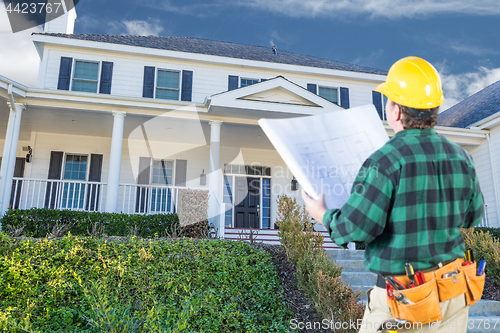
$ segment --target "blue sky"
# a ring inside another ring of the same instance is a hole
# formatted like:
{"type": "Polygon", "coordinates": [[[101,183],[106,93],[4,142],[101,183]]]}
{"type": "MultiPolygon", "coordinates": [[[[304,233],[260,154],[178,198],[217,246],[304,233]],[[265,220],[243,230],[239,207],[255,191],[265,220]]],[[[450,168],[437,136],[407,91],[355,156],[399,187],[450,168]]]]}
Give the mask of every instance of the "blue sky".
{"type": "MultiPolygon", "coordinates": [[[[215,0],[209,1],[187,0],[133,0],[111,1],[81,0],[76,8],[78,16],[75,26],[75,33],[151,35],[198,37],[247,44],[270,46],[275,45],[280,49],[388,70],[394,61],[409,55],[420,56],[432,62],[442,75],[447,107],[500,79],[500,5],[497,0],[279,0],[215,0]]],[[[5,44],[9,41],[8,27],[3,22],[0,27],[0,76],[6,63],[10,63],[9,72],[14,74],[15,63],[21,61],[16,57],[7,58],[5,44]]],[[[29,49],[29,40],[22,45],[29,49]]]]}

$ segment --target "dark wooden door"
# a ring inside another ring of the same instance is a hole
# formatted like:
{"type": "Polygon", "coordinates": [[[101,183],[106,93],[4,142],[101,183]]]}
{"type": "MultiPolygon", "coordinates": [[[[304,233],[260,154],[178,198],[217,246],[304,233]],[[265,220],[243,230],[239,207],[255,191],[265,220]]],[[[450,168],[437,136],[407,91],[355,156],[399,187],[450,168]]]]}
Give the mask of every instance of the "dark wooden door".
{"type": "Polygon", "coordinates": [[[235,211],[235,228],[259,228],[260,224],[259,214],[260,192],[260,178],[244,177],[235,177],[235,204],[236,202],[235,211]]]}

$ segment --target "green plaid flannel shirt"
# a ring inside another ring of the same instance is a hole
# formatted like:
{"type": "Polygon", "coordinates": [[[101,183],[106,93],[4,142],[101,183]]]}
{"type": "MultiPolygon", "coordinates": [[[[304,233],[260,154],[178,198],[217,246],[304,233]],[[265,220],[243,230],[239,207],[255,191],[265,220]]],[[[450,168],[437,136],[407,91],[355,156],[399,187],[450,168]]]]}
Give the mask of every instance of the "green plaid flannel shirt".
{"type": "Polygon", "coordinates": [[[423,130],[413,129],[398,132],[386,144],[367,159],[358,173],[352,188],[350,197],[342,208],[330,210],[325,214],[323,222],[334,242],[343,247],[349,242],[361,242],[367,244],[365,255],[365,267],[375,273],[391,275],[405,275],[405,262],[411,262],[416,271],[429,268],[440,262],[461,257],[464,252],[464,242],[459,227],[469,228],[477,225],[481,221],[484,211],[483,196],[480,189],[472,158],[466,151],[456,144],[437,134],[433,128],[423,130]]]}

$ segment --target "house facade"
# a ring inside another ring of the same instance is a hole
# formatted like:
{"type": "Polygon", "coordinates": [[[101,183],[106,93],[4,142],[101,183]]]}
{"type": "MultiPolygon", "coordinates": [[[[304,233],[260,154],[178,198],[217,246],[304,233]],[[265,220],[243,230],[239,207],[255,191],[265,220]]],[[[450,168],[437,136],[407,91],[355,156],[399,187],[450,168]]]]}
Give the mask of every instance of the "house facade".
{"type": "MultiPolygon", "coordinates": [[[[41,58],[37,87],[26,87],[0,75],[0,144],[3,148],[0,179],[0,214],[11,208],[48,208],[145,214],[175,212],[180,193],[184,188],[209,191],[209,218],[221,237],[233,238],[249,228],[258,229],[262,241],[277,242],[274,226],[277,209],[277,198],[284,194],[294,197],[301,203],[300,192],[291,189],[295,179],[256,122],[261,118],[281,118],[321,114],[374,103],[389,135],[393,134],[384,119],[384,100],[372,89],[385,80],[386,71],[302,55],[271,48],[191,38],[140,36],[78,35],[71,33],[76,15],[73,10],[45,26],[45,33],[33,34],[33,42],[41,58]]],[[[436,129],[480,158],[488,143],[489,129],[442,127],[436,129]]],[[[499,222],[490,213],[497,208],[491,198],[488,219],[491,225],[499,222]]],[[[480,180],[482,186],[490,181],[486,174],[480,180]]],[[[335,247],[328,237],[326,247],[335,247]]]]}

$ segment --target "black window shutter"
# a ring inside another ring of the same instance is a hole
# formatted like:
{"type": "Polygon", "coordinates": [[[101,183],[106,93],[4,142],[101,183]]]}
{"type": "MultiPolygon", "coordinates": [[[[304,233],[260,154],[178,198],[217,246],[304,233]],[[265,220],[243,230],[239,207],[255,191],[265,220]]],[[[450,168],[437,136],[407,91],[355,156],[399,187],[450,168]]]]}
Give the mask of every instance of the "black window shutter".
{"type": "MultiPolygon", "coordinates": [[[[103,159],[103,154],[91,154],[90,162],[89,175],[89,182],[101,182],[102,167],[103,159]]],[[[98,211],[99,202],[100,190],[101,185],[97,184],[90,184],[87,192],[87,200],[86,209],[90,211],[98,211]]]]}
{"type": "Polygon", "coordinates": [[[230,91],[238,88],[239,81],[239,77],[237,76],[235,76],[229,75],[228,80],[228,91],[230,91]]]}
{"type": "Polygon", "coordinates": [[[340,102],[341,102],[340,106],[346,109],[347,109],[350,107],[349,96],[349,89],[344,87],[340,87],[340,102]]]}
{"type": "Polygon", "coordinates": [[[317,94],[317,86],[316,84],[312,84],[308,83],[307,86],[307,90],[315,94],[317,94]]]}
{"type": "Polygon", "coordinates": [[[192,101],[192,93],[193,75],[193,71],[183,70],[182,73],[182,86],[181,97],[181,101],[192,101]]]}
{"type": "Polygon", "coordinates": [[[175,180],[175,186],[180,186],[184,187],[186,186],[187,172],[187,160],[176,159],[175,180]]]}
{"type": "Polygon", "coordinates": [[[102,64],[101,75],[101,79],[99,93],[106,94],[110,94],[111,90],[111,86],[113,69],[113,62],[109,62],[103,61],[102,64]]]}
{"type": "Polygon", "coordinates": [[[376,91],[372,91],[372,98],[373,104],[376,108],[379,115],[380,119],[383,119],[382,99],[382,95],[381,93],[376,91]]]}
{"type": "Polygon", "coordinates": [[[154,92],[155,72],[155,67],[145,66],[144,69],[144,74],[143,93],[143,97],[152,98],[154,97],[154,92]]]}
{"type": "MultiPolygon", "coordinates": [[[[139,164],[139,171],[137,179],[137,184],[149,185],[150,180],[150,173],[151,157],[140,157],[139,164]]],[[[136,196],[136,204],[135,211],[138,213],[144,213],[147,211],[148,201],[148,188],[144,187],[138,186],[136,196]]]]}
{"type": "Polygon", "coordinates": [[[69,90],[70,86],[71,77],[72,63],[72,58],[65,57],[61,57],[60,66],[58,85],[57,89],[60,90],[69,90]]]}
{"type": "MultiPolygon", "coordinates": [[[[18,209],[20,203],[23,181],[21,180],[13,180],[10,201],[10,207],[14,209],[18,209]],[[15,203],[14,200],[14,195],[15,197],[15,203]]],[[[17,157],[16,159],[13,177],[18,178],[24,178],[24,172],[26,160],[25,157],[17,157]]]]}
{"type": "MultiPolygon", "coordinates": [[[[48,179],[57,179],[57,180],[61,179],[62,166],[63,160],[63,152],[52,151],[51,153],[49,165],[48,179]]],[[[47,208],[54,209],[56,206],[56,196],[61,189],[61,186],[58,186],[59,183],[48,182],[47,185],[46,195],[45,202],[45,207],[47,208]]]]}

